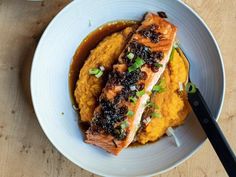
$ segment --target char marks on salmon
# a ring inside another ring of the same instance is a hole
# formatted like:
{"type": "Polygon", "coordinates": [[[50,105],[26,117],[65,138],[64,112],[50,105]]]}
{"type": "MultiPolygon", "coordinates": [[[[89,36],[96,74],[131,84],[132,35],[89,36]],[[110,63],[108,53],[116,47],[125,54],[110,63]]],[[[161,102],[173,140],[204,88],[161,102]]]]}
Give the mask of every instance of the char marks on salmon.
{"type": "Polygon", "coordinates": [[[141,118],[153,86],[157,83],[169,60],[176,34],[177,28],[173,25],[157,15],[156,13],[147,13],[142,23],[134,34],[119,58],[117,63],[113,66],[113,70],[109,75],[108,81],[99,98],[99,105],[95,110],[91,125],[89,129],[86,133],[86,142],[100,147],[111,153],[117,155],[120,151],[128,146],[132,142],[137,131],[140,125],[141,118]]]}

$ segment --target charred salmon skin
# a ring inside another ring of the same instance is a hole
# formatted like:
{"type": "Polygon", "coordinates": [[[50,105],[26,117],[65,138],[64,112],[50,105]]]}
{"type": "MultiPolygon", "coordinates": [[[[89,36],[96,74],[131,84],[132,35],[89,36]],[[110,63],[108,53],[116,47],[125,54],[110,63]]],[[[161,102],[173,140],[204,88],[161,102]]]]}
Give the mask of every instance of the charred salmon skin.
{"type": "Polygon", "coordinates": [[[107,82],[99,98],[99,104],[95,111],[90,127],[86,132],[86,138],[85,142],[91,144],[98,146],[111,153],[117,155],[132,142],[140,125],[141,118],[153,87],[159,80],[169,60],[175,39],[177,29],[175,26],[159,16],[155,13],[147,13],[144,18],[141,24],[131,38],[124,50],[119,57],[118,62],[114,65],[107,82]]]}

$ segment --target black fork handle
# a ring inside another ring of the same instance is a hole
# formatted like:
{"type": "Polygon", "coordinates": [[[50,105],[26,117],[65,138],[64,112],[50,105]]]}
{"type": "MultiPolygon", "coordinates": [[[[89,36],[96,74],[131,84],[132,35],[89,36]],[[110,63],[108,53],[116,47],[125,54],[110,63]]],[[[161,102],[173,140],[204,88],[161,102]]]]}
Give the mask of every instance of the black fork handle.
{"type": "Polygon", "coordinates": [[[213,117],[204,99],[199,90],[196,87],[196,92],[194,93],[188,93],[188,99],[193,111],[198,119],[202,127],[206,134],[214,149],[217,154],[227,173],[229,177],[236,177],[236,158],[226,139],[221,130],[218,124],[214,118],[213,117]]]}

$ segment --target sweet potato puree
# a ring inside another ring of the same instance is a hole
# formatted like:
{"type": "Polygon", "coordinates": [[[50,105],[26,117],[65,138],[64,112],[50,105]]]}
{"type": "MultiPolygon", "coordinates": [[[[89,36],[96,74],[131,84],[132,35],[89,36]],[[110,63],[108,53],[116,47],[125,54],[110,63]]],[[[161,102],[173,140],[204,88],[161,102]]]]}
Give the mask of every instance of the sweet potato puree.
{"type": "Polygon", "coordinates": [[[145,129],[138,135],[137,139],[139,143],[144,144],[150,141],[155,141],[165,134],[168,127],[174,127],[183,124],[185,119],[190,111],[190,109],[187,100],[187,96],[185,91],[179,92],[180,84],[185,82],[187,77],[188,71],[181,57],[178,52],[174,49],[173,57],[170,61],[161,79],[163,80],[165,90],[161,93],[156,93],[151,96],[151,102],[155,103],[159,107],[157,112],[161,113],[159,118],[152,118],[145,129]]]}
{"type": "Polygon", "coordinates": [[[80,110],[80,118],[82,122],[88,122],[92,119],[94,110],[97,105],[97,100],[100,95],[105,83],[104,83],[107,77],[107,73],[112,70],[113,63],[117,60],[120,54],[124,48],[131,34],[135,29],[131,27],[126,27],[123,31],[115,33],[103,39],[94,50],[92,50],[89,56],[84,65],[81,69],[74,94],[75,98],[80,110]],[[89,74],[89,69],[98,67],[102,65],[105,69],[105,73],[101,78],[97,78],[89,74]]]}
{"type": "MultiPolygon", "coordinates": [[[[128,27],[120,32],[115,33],[103,39],[94,50],[92,50],[88,58],[85,63],[80,72],[79,78],[76,84],[76,88],[74,94],[76,101],[78,104],[80,112],[80,118],[82,122],[88,122],[92,119],[94,110],[97,105],[97,100],[100,95],[106,81],[108,72],[111,71],[113,63],[116,61],[126,44],[129,39],[130,34],[134,31],[134,28],[128,27]],[[89,74],[89,69],[98,67],[103,65],[105,68],[105,73],[99,78],[93,77],[95,76],[89,74]]],[[[150,141],[154,141],[158,139],[165,134],[167,128],[180,125],[183,123],[189,112],[189,107],[187,101],[186,93],[183,91],[179,91],[180,83],[184,83],[187,77],[188,70],[185,65],[179,53],[174,49],[173,57],[169,63],[161,79],[163,80],[165,87],[164,92],[160,93],[156,93],[151,96],[151,101],[159,107],[158,112],[161,116],[158,118],[152,118],[146,127],[138,134],[137,139],[138,143],[144,144],[150,141]]]]}

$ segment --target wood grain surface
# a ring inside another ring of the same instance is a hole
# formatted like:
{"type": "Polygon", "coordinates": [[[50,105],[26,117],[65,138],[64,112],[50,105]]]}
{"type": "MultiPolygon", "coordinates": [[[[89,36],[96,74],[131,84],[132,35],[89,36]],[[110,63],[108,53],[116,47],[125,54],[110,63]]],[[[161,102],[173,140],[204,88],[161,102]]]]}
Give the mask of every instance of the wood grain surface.
{"type": "MultiPolygon", "coordinates": [[[[29,73],[33,55],[39,39],[43,31],[49,22],[57,13],[61,9],[70,2],[67,0],[46,0],[42,2],[31,2],[24,0],[0,0],[0,177],[82,177],[97,176],[76,166],[59,153],[48,140],[40,127],[31,104],[29,86],[29,73]]],[[[224,105],[222,113],[220,117],[219,123],[234,150],[236,150],[236,66],[234,57],[236,52],[236,35],[234,34],[236,29],[236,0],[185,0],[185,2],[198,12],[200,16],[204,19],[212,31],[218,42],[222,52],[224,59],[226,74],[226,92],[224,105]]],[[[227,176],[222,166],[208,141],[202,147],[202,148],[189,159],[174,169],[159,176],[161,177],[222,177],[227,176]]]]}

